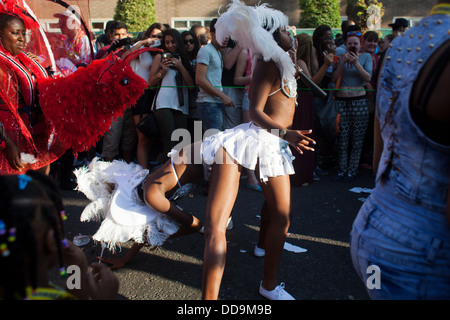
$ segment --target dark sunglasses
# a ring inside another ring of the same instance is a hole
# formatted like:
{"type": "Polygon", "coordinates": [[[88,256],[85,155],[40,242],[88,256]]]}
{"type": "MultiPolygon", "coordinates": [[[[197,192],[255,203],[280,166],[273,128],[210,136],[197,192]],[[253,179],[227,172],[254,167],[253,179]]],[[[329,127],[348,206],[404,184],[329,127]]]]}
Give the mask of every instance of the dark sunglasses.
{"type": "Polygon", "coordinates": [[[184,42],[184,44],[189,44],[187,43],[194,44],[194,39],[185,39],[184,42]]]}
{"type": "Polygon", "coordinates": [[[151,37],[151,38],[155,38],[162,39],[163,37],[163,35],[159,34],[160,35],[152,36],[151,37]]]}
{"type": "Polygon", "coordinates": [[[355,31],[350,31],[352,32],[349,32],[348,31],[347,36],[357,35],[355,36],[361,36],[362,34],[361,32],[355,31]]]}

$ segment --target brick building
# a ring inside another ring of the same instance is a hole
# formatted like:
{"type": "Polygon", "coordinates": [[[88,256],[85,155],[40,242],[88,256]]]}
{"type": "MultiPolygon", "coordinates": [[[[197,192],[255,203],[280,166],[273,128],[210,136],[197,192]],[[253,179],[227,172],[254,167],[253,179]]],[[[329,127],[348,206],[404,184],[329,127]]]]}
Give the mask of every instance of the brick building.
{"type": "MultiPolygon", "coordinates": [[[[181,30],[188,29],[191,25],[196,24],[208,25],[210,20],[219,15],[219,11],[224,12],[230,0],[155,0],[157,18],[158,22],[166,23],[173,27],[181,30]]],[[[395,18],[404,17],[414,22],[428,14],[431,8],[436,2],[436,0],[382,0],[385,11],[381,24],[382,28],[388,28],[388,24],[392,22],[395,18]]],[[[78,3],[86,15],[85,17],[91,24],[92,30],[96,33],[102,32],[107,21],[112,20],[114,15],[115,6],[118,0],[79,0],[77,1],[66,1],[69,3],[78,3]]],[[[298,22],[301,17],[301,11],[298,4],[298,0],[242,0],[248,5],[252,5],[260,2],[264,3],[268,3],[274,8],[285,12],[289,19],[290,25],[298,25],[298,22]]],[[[52,16],[45,16],[45,8],[54,5],[51,1],[35,0],[27,0],[43,11],[44,20],[42,19],[48,30],[54,30],[57,19],[52,16]]],[[[346,20],[346,6],[347,0],[341,0],[340,3],[341,20],[346,20]]]]}

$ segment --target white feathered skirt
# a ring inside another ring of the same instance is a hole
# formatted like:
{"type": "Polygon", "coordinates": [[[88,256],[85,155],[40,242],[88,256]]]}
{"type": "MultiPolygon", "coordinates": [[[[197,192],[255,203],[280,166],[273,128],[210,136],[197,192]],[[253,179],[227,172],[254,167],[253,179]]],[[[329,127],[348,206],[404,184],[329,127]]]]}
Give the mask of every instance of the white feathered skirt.
{"type": "Polygon", "coordinates": [[[292,163],[295,158],[290,150],[288,142],[284,140],[251,122],[236,126],[231,129],[227,129],[204,139],[201,148],[202,159],[204,163],[211,165],[216,161],[215,156],[219,148],[223,147],[230,156],[238,163],[248,169],[255,170],[257,163],[259,166],[260,180],[265,183],[269,177],[275,177],[285,175],[291,175],[295,173],[294,168],[292,163]]]}
{"type": "Polygon", "coordinates": [[[101,225],[92,238],[96,241],[105,243],[108,249],[114,253],[116,248],[120,248],[122,243],[132,240],[138,243],[147,243],[154,246],[161,246],[170,235],[174,234],[179,228],[178,224],[168,217],[149,206],[140,199],[137,194],[137,188],[147,176],[149,171],[136,164],[116,160],[109,162],[94,158],[88,167],[82,167],[73,171],[77,178],[78,189],[91,201],[82,212],[80,221],[102,221],[101,225]]]}

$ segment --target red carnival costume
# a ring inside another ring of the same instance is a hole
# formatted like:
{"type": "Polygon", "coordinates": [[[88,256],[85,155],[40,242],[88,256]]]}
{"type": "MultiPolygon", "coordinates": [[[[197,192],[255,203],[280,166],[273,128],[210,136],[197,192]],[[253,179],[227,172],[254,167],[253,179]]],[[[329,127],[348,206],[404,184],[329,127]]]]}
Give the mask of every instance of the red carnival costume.
{"type": "MultiPolygon", "coordinates": [[[[14,57],[0,45],[0,121],[4,126],[9,138],[16,144],[23,153],[32,155],[38,160],[25,168],[28,169],[38,169],[55,160],[64,153],[65,148],[56,143],[49,147],[48,142],[52,132],[52,128],[43,121],[42,117],[39,113],[36,104],[37,98],[36,93],[36,82],[49,77],[47,73],[36,61],[29,58],[23,53],[14,57]]],[[[5,174],[18,174],[22,172],[12,169],[8,163],[4,152],[0,152],[0,173],[5,174]]]]}
{"type": "MultiPolygon", "coordinates": [[[[106,59],[93,61],[87,67],[83,67],[66,77],[50,78],[45,69],[38,63],[22,52],[15,57],[0,44],[0,122],[4,125],[7,135],[18,147],[22,154],[33,160],[20,171],[14,170],[7,161],[5,151],[0,149],[0,174],[20,174],[29,169],[37,169],[43,167],[59,158],[70,147],[74,153],[86,150],[96,142],[109,128],[113,119],[122,114],[128,105],[134,105],[147,86],[147,82],[134,73],[128,63],[139,54],[145,51],[158,51],[158,49],[142,49],[129,55],[126,60],[118,60],[112,55],[106,59]]],[[[0,2],[0,12],[17,16],[25,22],[26,28],[39,26],[38,22],[24,12],[23,1],[4,1],[0,2]]]]}

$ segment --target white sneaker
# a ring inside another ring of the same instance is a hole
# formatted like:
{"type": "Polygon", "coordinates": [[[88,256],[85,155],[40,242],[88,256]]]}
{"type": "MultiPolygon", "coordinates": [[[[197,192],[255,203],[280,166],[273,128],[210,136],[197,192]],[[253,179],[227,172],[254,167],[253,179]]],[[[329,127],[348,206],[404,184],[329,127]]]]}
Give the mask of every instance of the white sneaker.
{"type": "Polygon", "coordinates": [[[259,292],[262,296],[270,300],[294,300],[296,299],[284,290],[285,286],[283,282],[274,289],[270,291],[267,290],[262,287],[262,280],[261,282],[259,292]]]}
{"type": "Polygon", "coordinates": [[[265,255],[265,249],[259,248],[256,244],[254,250],[254,255],[258,257],[264,257],[265,255]]]}

